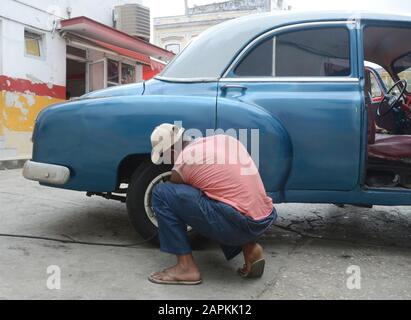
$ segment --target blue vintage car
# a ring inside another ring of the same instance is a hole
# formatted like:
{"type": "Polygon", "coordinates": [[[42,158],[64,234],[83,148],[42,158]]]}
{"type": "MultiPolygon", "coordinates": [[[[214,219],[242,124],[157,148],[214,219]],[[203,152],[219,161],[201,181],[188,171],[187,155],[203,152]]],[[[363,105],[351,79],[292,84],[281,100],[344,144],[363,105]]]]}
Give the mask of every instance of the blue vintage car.
{"type": "Polygon", "coordinates": [[[156,166],[150,162],[150,135],[157,124],[181,121],[186,128],[196,128],[205,134],[206,129],[259,129],[259,167],[266,189],[275,202],[352,204],[357,205],[411,205],[411,21],[411,17],[366,13],[292,13],[252,15],[218,25],[203,33],[172,61],[162,73],[151,81],[93,92],[77,100],[52,106],[39,113],[33,136],[34,147],[32,160],[24,167],[24,176],[48,186],[80,191],[126,202],[132,224],[143,237],[150,238],[156,231],[156,218],[151,206],[151,189],[168,178],[171,167],[166,165],[156,166]],[[383,77],[393,83],[392,89],[382,86],[383,77]],[[380,93],[376,92],[375,82],[380,84],[380,93]]]}

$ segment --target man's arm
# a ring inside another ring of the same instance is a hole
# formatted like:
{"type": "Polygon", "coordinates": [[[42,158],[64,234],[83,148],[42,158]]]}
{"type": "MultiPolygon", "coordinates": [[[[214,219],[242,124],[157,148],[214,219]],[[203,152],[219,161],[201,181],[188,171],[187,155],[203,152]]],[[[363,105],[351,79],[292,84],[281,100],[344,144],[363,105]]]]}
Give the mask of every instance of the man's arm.
{"type": "Polygon", "coordinates": [[[184,184],[184,182],[182,178],[178,172],[174,170],[173,169],[171,177],[169,181],[170,182],[176,184],[184,184]]]}

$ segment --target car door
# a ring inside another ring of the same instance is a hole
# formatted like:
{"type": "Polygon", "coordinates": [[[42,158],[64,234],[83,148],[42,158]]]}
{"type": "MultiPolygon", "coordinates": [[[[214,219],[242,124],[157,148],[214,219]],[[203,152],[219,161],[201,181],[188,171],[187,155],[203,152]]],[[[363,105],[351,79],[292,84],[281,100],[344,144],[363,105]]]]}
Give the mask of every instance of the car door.
{"type": "MultiPolygon", "coordinates": [[[[263,109],[272,117],[280,122],[290,137],[292,152],[292,164],[284,186],[284,190],[352,190],[358,185],[360,177],[360,167],[362,146],[364,142],[363,124],[364,110],[362,87],[359,77],[357,58],[357,34],[348,22],[332,22],[310,23],[284,27],[269,32],[256,39],[247,46],[234,61],[220,81],[217,105],[217,127],[226,130],[230,128],[239,129],[247,125],[232,113],[234,109],[227,107],[227,101],[234,101],[248,104],[252,109],[256,106],[263,109]]],[[[267,152],[275,146],[271,145],[260,145],[260,158],[267,160],[260,167],[265,184],[270,185],[270,180],[275,179],[275,168],[268,170],[266,166],[279,164],[275,156],[267,152]],[[273,159],[265,159],[268,155],[273,159]]]]}

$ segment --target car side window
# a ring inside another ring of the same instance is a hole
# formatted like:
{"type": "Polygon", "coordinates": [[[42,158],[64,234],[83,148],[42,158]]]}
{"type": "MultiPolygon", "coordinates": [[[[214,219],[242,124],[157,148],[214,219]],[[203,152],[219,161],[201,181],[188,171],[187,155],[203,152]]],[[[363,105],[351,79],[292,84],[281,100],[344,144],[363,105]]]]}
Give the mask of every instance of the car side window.
{"type": "Polygon", "coordinates": [[[411,92],[411,53],[408,53],[408,54],[395,61],[393,65],[394,69],[394,72],[398,74],[398,77],[402,80],[407,80],[408,85],[407,86],[407,92],[411,92]]]}
{"type": "Polygon", "coordinates": [[[326,28],[320,28],[296,31],[280,34],[267,39],[252,49],[238,65],[234,71],[234,75],[238,77],[324,77],[347,76],[351,75],[350,52],[350,39],[348,29],[343,27],[328,27],[326,28]]]}

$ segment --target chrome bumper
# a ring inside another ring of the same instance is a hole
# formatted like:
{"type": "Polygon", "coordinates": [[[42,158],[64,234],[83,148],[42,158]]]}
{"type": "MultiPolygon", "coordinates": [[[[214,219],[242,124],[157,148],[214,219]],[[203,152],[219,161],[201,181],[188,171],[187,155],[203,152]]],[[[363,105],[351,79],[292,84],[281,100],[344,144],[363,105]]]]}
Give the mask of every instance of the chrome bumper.
{"type": "Polygon", "coordinates": [[[35,162],[31,161],[27,161],[24,166],[23,171],[23,175],[26,179],[48,184],[61,185],[66,184],[70,177],[70,171],[67,167],[61,166],[35,162]]]}

